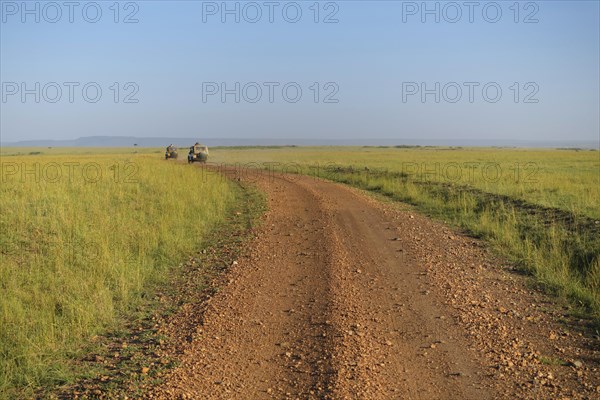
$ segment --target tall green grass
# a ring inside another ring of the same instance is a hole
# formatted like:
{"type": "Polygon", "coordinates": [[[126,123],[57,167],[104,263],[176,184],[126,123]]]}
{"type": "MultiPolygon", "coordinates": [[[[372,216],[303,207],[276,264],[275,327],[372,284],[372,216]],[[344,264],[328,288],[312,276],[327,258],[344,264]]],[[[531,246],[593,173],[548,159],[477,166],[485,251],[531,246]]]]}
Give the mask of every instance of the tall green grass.
{"type": "Polygon", "coordinates": [[[581,150],[470,148],[384,148],[362,147],[298,147],[275,149],[224,149],[211,154],[211,163],[239,163],[243,166],[248,163],[279,163],[292,171],[295,164],[303,167],[303,173],[315,172],[317,167],[323,169],[330,165],[349,166],[361,171],[366,168],[407,174],[414,180],[465,185],[490,193],[501,194],[542,206],[557,208],[579,215],[600,219],[600,151],[581,150]]]}
{"type": "Polygon", "coordinates": [[[71,379],[74,373],[68,361],[80,352],[91,337],[116,327],[121,317],[142,303],[156,285],[165,281],[183,255],[194,250],[206,233],[222,220],[227,209],[235,200],[234,191],[227,181],[215,174],[202,174],[200,169],[162,159],[161,155],[94,155],[85,156],[5,156],[1,157],[0,221],[0,398],[12,398],[40,386],[56,384],[71,379]]]}

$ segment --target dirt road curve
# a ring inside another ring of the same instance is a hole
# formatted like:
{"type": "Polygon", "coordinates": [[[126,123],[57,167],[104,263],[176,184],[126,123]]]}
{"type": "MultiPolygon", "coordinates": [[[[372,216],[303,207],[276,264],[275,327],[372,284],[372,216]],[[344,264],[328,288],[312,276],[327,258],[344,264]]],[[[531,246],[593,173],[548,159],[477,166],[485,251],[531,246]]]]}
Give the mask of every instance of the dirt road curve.
{"type": "Polygon", "coordinates": [[[594,398],[598,393],[597,353],[591,349],[595,340],[570,334],[550,321],[555,317],[543,308],[542,299],[524,289],[520,279],[495,262],[478,243],[414,213],[381,203],[351,188],[306,177],[263,177],[258,180],[257,185],[268,194],[269,210],[258,233],[244,255],[228,273],[227,284],[213,297],[193,340],[186,347],[180,364],[160,387],[150,389],[146,397],[206,399],[433,399],[594,398]],[[544,357],[559,357],[565,365],[543,363],[544,357]]]}

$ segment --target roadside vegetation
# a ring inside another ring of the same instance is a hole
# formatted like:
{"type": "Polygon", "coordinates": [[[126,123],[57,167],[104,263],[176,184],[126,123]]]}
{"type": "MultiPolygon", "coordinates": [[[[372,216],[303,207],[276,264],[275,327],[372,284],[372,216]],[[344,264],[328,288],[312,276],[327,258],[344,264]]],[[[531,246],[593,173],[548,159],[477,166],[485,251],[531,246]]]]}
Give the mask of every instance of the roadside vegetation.
{"type": "Polygon", "coordinates": [[[60,155],[37,154],[17,156],[1,155],[0,215],[0,399],[29,397],[40,388],[68,382],[87,372],[74,369],[71,360],[81,355],[95,336],[120,327],[136,307],[146,302],[156,288],[168,281],[182,261],[197,249],[206,236],[223,221],[236,200],[237,195],[230,182],[218,175],[175,162],[162,160],[162,155],[120,154],[115,150],[112,154],[60,155]]]}
{"type": "Polygon", "coordinates": [[[331,148],[262,149],[240,150],[224,152],[213,162],[233,164],[243,173],[247,167],[260,167],[269,170],[312,175],[376,192],[398,201],[409,203],[432,217],[442,220],[490,243],[492,247],[522,270],[534,276],[537,283],[549,293],[570,300],[578,312],[582,311],[600,325],[600,152],[596,150],[554,150],[442,148],[370,148],[331,148]]]}

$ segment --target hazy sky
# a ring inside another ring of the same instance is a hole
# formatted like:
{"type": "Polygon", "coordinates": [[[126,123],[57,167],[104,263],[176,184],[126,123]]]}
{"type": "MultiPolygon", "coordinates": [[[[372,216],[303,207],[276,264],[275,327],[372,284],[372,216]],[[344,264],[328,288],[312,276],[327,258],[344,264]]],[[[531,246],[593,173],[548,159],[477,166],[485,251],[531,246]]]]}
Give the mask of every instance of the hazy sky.
{"type": "Polygon", "coordinates": [[[134,2],[29,2],[1,0],[1,140],[64,139],[95,135],[251,138],[425,138],[561,140],[599,140],[599,1],[478,2],[326,1],[269,2],[138,1],[134,2]]]}

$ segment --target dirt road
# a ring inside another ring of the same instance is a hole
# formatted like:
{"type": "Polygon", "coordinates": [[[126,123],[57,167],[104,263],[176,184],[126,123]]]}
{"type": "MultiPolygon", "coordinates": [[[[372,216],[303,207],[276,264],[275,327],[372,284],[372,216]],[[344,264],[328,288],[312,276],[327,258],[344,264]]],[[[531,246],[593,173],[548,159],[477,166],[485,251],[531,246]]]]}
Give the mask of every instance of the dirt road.
{"type": "Polygon", "coordinates": [[[490,256],[481,244],[415,213],[377,200],[344,186],[307,177],[293,176],[270,176],[265,174],[254,182],[267,194],[269,209],[257,234],[244,254],[230,270],[224,287],[212,298],[190,343],[185,346],[180,364],[159,387],[151,388],[144,396],[159,398],[227,399],[436,399],[593,398],[599,394],[597,339],[574,334],[553,322],[557,316],[545,306],[543,297],[526,289],[523,278],[509,272],[509,268],[490,256]],[[562,363],[551,363],[544,360],[560,359],[562,363]]]}

